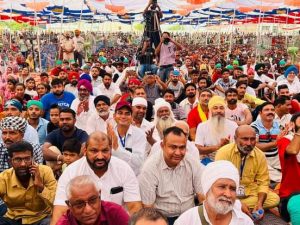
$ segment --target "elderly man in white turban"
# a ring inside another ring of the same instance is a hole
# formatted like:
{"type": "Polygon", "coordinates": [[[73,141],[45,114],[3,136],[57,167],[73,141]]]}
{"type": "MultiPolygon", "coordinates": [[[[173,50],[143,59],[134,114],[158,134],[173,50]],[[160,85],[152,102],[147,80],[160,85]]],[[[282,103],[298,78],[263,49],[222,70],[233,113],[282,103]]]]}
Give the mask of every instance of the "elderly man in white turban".
{"type": "Polygon", "coordinates": [[[241,210],[241,203],[236,198],[236,191],[239,185],[239,175],[238,171],[234,165],[228,161],[216,161],[218,162],[213,162],[207,165],[202,173],[201,182],[203,189],[203,193],[206,197],[206,199],[202,205],[190,209],[185,212],[175,221],[174,225],[202,225],[206,224],[239,225],[253,225],[253,221],[245,214],[241,210]]]}
{"type": "Polygon", "coordinates": [[[176,120],[172,111],[170,103],[166,102],[163,98],[159,98],[155,100],[154,109],[155,112],[154,117],[153,125],[154,125],[153,129],[147,134],[147,138],[148,142],[152,145],[156,142],[161,140],[163,137],[163,131],[168,128],[171,127],[176,120]]]}

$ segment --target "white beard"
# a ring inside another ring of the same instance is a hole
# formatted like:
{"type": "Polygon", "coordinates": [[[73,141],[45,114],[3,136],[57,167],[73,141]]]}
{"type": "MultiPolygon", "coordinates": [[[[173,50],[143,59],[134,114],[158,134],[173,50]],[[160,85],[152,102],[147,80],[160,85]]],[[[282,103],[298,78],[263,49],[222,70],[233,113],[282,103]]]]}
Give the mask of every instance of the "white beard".
{"type": "Polygon", "coordinates": [[[213,136],[216,143],[213,144],[219,144],[221,139],[226,137],[225,136],[224,134],[225,132],[225,117],[219,115],[211,117],[208,121],[210,122],[208,124],[211,132],[212,138],[213,136]]]}
{"type": "Polygon", "coordinates": [[[215,198],[211,191],[209,191],[206,201],[210,208],[212,208],[215,212],[215,213],[219,214],[224,215],[228,213],[233,210],[234,202],[233,203],[231,199],[229,199],[224,196],[218,197],[220,198],[215,198]],[[226,203],[219,200],[224,200],[232,202],[230,203],[226,203]]]}
{"type": "Polygon", "coordinates": [[[172,126],[175,121],[173,118],[169,117],[167,119],[157,118],[156,127],[161,138],[163,138],[163,131],[168,128],[172,126]]]}
{"type": "Polygon", "coordinates": [[[99,112],[98,110],[98,115],[101,117],[105,117],[105,116],[109,115],[109,111],[103,111],[99,112]]]}

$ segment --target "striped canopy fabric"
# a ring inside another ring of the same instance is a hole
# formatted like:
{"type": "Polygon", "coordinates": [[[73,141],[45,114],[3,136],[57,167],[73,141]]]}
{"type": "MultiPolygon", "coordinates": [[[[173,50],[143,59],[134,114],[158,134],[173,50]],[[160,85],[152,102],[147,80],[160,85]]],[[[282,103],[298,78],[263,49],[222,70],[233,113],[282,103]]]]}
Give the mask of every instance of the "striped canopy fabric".
{"type": "MultiPolygon", "coordinates": [[[[294,24],[300,24],[300,0],[207,0],[157,0],[164,16],[161,23],[171,24],[192,25],[212,25],[254,23],[271,23],[294,24]]],[[[0,20],[14,20],[18,22],[24,22],[33,25],[39,24],[60,23],[60,22],[67,23],[71,22],[82,21],[90,23],[111,21],[129,24],[143,21],[143,12],[149,0],[75,0],[0,0],[0,20]]]]}

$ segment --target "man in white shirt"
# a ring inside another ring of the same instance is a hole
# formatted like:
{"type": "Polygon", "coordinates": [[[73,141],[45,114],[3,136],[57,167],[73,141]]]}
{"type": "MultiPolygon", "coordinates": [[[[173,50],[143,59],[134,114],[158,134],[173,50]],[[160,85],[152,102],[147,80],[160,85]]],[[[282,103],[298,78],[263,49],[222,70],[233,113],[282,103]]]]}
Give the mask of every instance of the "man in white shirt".
{"type": "Polygon", "coordinates": [[[275,109],[275,116],[274,120],[276,120],[279,122],[281,130],[282,129],[283,129],[288,125],[290,124],[291,119],[292,115],[289,113],[292,107],[290,98],[286,96],[279,96],[279,97],[275,99],[274,103],[275,109]]]}
{"type": "Polygon", "coordinates": [[[237,191],[239,184],[239,172],[231,162],[222,160],[210,163],[204,170],[201,179],[201,183],[203,187],[203,191],[206,196],[206,198],[203,204],[197,207],[192,208],[183,213],[175,222],[174,225],[194,225],[215,224],[219,224],[220,220],[225,225],[235,224],[242,225],[252,225],[254,224],[250,217],[241,211],[241,203],[236,199],[237,195],[237,191]]]}
{"type": "Polygon", "coordinates": [[[252,115],[249,109],[246,105],[242,103],[238,103],[238,94],[237,90],[233,88],[229,88],[225,93],[225,97],[227,105],[226,104],[225,113],[225,117],[228,119],[236,122],[238,126],[246,124],[250,125],[252,122],[252,115]]]}
{"type": "Polygon", "coordinates": [[[144,132],[148,131],[153,127],[152,123],[151,123],[145,119],[145,117],[147,109],[147,101],[145,98],[139,97],[135,97],[132,101],[132,118],[133,116],[132,124],[136,126],[137,127],[141,128],[144,132]]]}
{"type": "Polygon", "coordinates": [[[111,110],[110,112],[110,100],[107,96],[103,95],[100,95],[95,98],[93,103],[96,109],[94,113],[87,119],[86,126],[86,131],[89,135],[90,134],[96,131],[100,131],[104,133],[106,133],[108,124],[113,124],[113,115],[111,110]]]}
{"type": "Polygon", "coordinates": [[[185,86],[185,92],[186,98],[180,102],[179,106],[180,106],[184,109],[185,113],[186,117],[192,109],[198,105],[198,100],[196,96],[196,91],[197,89],[195,84],[191,83],[187,83],[185,86]]]}
{"type": "Polygon", "coordinates": [[[255,69],[256,73],[254,77],[254,79],[262,82],[263,83],[267,84],[267,87],[271,89],[274,89],[276,86],[276,81],[270,78],[264,74],[265,66],[266,68],[265,64],[261,63],[257,64],[256,63],[255,69]]]}
{"type": "Polygon", "coordinates": [[[104,95],[110,98],[111,106],[115,106],[113,105],[119,100],[121,96],[121,92],[118,86],[114,83],[112,83],[112,75],[108,74],[105,74],[103,78],[103,83],[98,86],[99,87],[94,90],[94,95],[96,96],[100,95],[104,95]]]}
{"type": "Polygon", "coordinates": [[[114,150],[113,155],[123,160],[129,164],[137,176],[139,174],[141,166],[142,166],[146,155],[146,145],[147,141],[145,132],[141,129],[135,126],[131,125],[132,117],[132,110],[131,105],[125,101],[121,101],[117,103],[115,110],[114,117],[116,124],[114,127],[115,137],[117,138],[117,142],[115,146],[113,146],[114,150]]]}
{"type": "Polygon", "coordinates": [[[78,93],[78,98],[74,99],[71,105],[71,109],[75,111],[76,113],[76,121],[75,126],[80,129],[85,130],[86,130],[87,126],[87,121],[88,119],[96,110],[93,103],[95,97],[91,95],[93,91],[92,84],[87,80],[84,79],[79,81],[77,85],[78,93]]]}
{"type": "Polygon", "coordinates": [[[54,204],[53,215],[51,225],[55,225],[59,218],[66,212],[68,208],[65,202],[67,200],[66,187],[70,180],[77,176],[84,175],[88,175],[92,176],[96,184],[101,190],[101,199],[105,201],[110,201],[121,205],[125,205],[130,215],[138,211],[141,207],[141,200],[139,190],[138,182],[134,173],[127,163],[111,155],[113,150],[111,148],[108,136],[101,132],[96,132],[91,134],[84,148],[84,154],[85,156],[73,163],[68,167],[65,170],[59,179],[54,204]]]}
{"type": "MultiPolygon", "coordinates": [[[[151,133],[151,129],[153,128],[153,124],[145,119],[145,117],[147,109],[147,101],[145,98],[139,97],[134,97],[132,103],[132,118],[133,116],[132,125],[142,129],[145,133],[147,138],[147,133],[151,133]]],[[[151,147],[151,144],[150,144],[147,139],[146,149],[146,155],[148,155],[150,151],[151,147]]]]}
{"type": "Polygon", "coordinates": [[[190,208],[194,206],[194,197],[196,194],[201,203],[202,191],[200,180],[202,170],[199,162],[198,162],[191,156],[186,153],[187,136],[179,127],[170,127],[164,131],[164,136],[162,144],[161,142],[162,151],[160,151],[148,158],[144,165],[140,175],[138,178],[140,187],[142,200],[144,207],[156,208],[167,217],[170,225],[172,225],[179,215],[190,208]]]}
{"type": "Polygon", "coordinates": [[[74,59],[77,64],[77,59],[80,67],[82,66],[83,57],[84,51],[84,38],[79,34],[81,33],[79,29],[75,30],[75,36],[73,38],[75,50],[74,48],[74,59]]]}
{"type": "Polygon", "coordinates": [[[196,131],[196,136],[195,143],[199,150],[201,158],[204,164],[206,160],[210,161],[214,161],[215,154],[218,149],[223,146],[234,140],[235,129],[239,126],[233,121],[229,120],[225,118],[225,106],[226,108],[225,102],[223,98],[219,96],[215,96],[210,99],[208,104],[209,112],[209,119],[206,121],[199,124],[196,131]]]}
{"type": "Polygon", "coordinates": [[[102,82],[102,79],[100,75],[100,71],[101,69],[97,67],[92,67],[90,71],[90,75],[92,79],[92,85],[95,90],[98,86],[100,86],[102,82]]]}
{"type": "Polygon", "coordinates": [[[297,79],[298,72],[299,74],[297,67],[295,66],[291,66],[287,68],[284,74],[285,79],[279,81],[278,86],[281,85],[285,84],[287,85],[289,90],[291,94],[296,94],[300,92],[300,83],[298,77],[297,79]]]}

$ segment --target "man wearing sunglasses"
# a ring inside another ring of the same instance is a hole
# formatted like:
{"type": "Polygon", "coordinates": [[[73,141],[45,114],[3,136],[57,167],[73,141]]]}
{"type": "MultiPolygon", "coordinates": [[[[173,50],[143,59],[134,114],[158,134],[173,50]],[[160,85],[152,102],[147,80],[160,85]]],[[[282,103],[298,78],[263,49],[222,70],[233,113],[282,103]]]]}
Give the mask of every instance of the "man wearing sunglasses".
{"type": "Polygon", "coordinates": [[[98,225],[103,224],[124,225],[128,225],[129,216],[125,210],[119,205],[112,202],[101,201],[100,193],[94,182],[92,177],[87,175],[83,175],[74,178],[69,182],[66,189],[67,197],[66,203],[68,206],[68,211],[61,217],[56,225],[76,225],[81,224],[98,225]]]}

